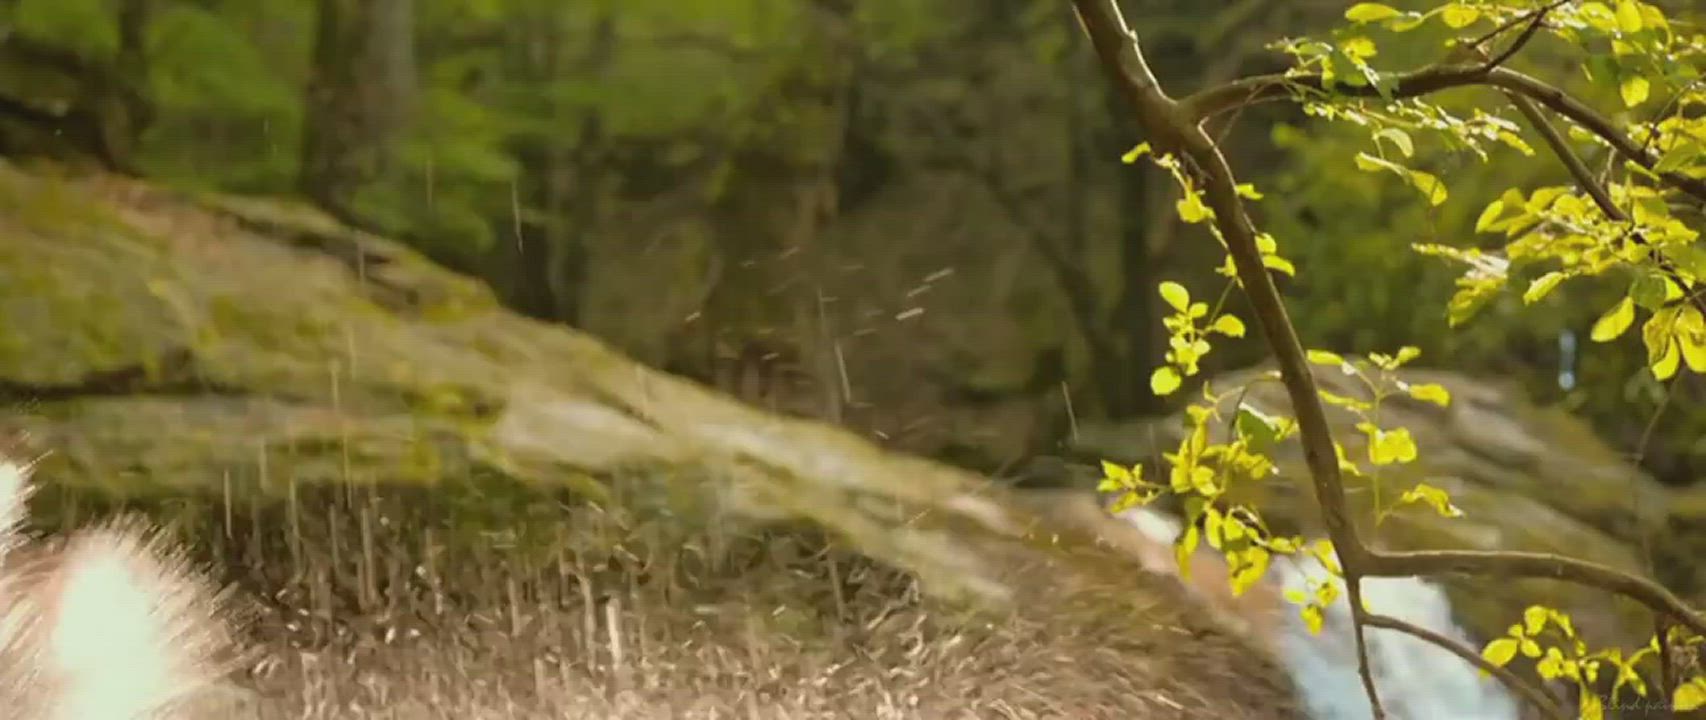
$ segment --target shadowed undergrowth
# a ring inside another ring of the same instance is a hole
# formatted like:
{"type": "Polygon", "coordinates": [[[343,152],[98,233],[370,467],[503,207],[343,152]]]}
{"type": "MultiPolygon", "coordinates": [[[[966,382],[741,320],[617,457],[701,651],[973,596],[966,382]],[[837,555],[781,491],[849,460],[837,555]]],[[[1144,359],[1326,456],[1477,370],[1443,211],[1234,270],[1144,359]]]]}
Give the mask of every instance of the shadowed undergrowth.
{"type": "MultiPolygon", "coordinates": [[[[569,494],[530,493],[537,515],[498,532],[457,517],[447,494],[401,489],[303,489],[292,504],[252,505],[234,496],[199,505],[178,499],[146,507],[260,603],[249,637],[258,651],[239,684],[253,688],[238,718],[397,718],[848,718],[1289,717],[1289,690],[1282,679],[1230,660],[1249,647],[1211,628],[1157,577],[1108,575],[1129,563],[1073,538],[1058,541],[1078,549],[1047,554],[990,548],[1012,561],[1002,574],[1027,578],[1009,610],[979,610],[927,597],[909,576],[839,547],[807,525],[765,530],[699,529],[575,500],[569,494]]],[[[62,491],[42,503],[66,525],[115,509],[99,501],[62,491]]]]}

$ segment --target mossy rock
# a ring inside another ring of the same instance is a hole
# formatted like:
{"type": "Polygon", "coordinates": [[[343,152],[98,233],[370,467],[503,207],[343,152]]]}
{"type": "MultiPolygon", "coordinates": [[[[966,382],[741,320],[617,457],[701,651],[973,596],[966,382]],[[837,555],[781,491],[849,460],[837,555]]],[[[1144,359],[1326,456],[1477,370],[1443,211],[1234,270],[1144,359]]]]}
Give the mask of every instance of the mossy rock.
{"type": "MultiPolygon", "coordinates": [[[[11,429],[26,452],[42,455],[35,474],[45,485],[34,509],[45,525],[66,524],[93,508],[132,507],[182,515],[205,542],[224,547],[236,533],[254,535],[256,546],[286,552],[290,541],[269,534],[278,522],[241,519],[291,516],[306,500],[368,488],[387,497],[419,497],[378,520],[405,521],[416,505],[448,506],[458,518],[481,515],[495,527],[524,517],[545,522],[568,508],[618,508],[687,531],[800,527],[917,578],[934,597],[979,608],[1020,608],[1058,633],[1078,626],[1111,639],[1101,669],[1132,668],[1119,678],[1125,714],[1157,711],[1149,692],[1166,691],[1181,717],[1292,717],[1288,686],[1273,662],[1217,630],[1164,580],[1138,575],[1130,562],[1096,549],[1093,535],[1062,545],[1063,534],[982,477],[890,452],[832,426],[768,414],[629,360],[594,338],[508,313],[479,284],[438,268],[399,244],[342,227],[317,211],[289,201],[186,196],[128,178],[61,175],[0,164],[0,363],[0,430],[11,429]],[[1200,626],[1190,646],[1177,644],[1178,622],[1200,626]],[[1223,692],[1228,678],[1241,678],[1244,692],[1223,692]]],[[[329,504],[328,533],[363,511],[329,504]]],[[[819,620],[785,613],[771,621],[805,633],[819,620]]],[[[265,568],[260,554],[226,559],[265,568]]]]}

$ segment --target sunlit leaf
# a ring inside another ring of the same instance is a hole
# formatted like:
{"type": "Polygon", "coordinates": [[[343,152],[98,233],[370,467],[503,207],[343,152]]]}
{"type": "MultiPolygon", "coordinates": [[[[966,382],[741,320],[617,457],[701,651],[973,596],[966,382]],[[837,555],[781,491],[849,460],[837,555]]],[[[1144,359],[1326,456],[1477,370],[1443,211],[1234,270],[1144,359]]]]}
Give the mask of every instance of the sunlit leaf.
{"type": "Polygon", "coordinates": [[[1409,393],[1412,397],[1418,400],[1435,404],[1443,407],[1449,406],[1451,398],[1449,391],[1440,384],[1429,384],[1410,385],[1409,393]]]}
{"type": "Polygon", "coordinates": [[[1699,142],[1692,139],[1685,139],[1667,150],[1655,164],[1653,168],[1655,172],[1664,173],[1678,171],[1690,165],[1706,151],[1699,142]]]}
{"type": "Polygon", "coordinates": [[[1346,11],[1344,17],[1350,21],[1360,23],[1374,22],[1389,19],[1400,15],[1399,11],[1389,6],[1380,3],[1364,2],[1353,6],[1346,11]]]}
{"type": "Polygon", "coordinates": [[[1371,462],[1377,465],[1382,465],[1408,463],[1416,459],[1418,450],[1408,428],[1397,428],[1392,430],[1384,430],[1376,429],[1371,438],[1369,453],[1371,462]]]}
{"type": "Polygon", "coordinates": [[[1624,297],[1614,307],[1599,318],[1594,324],[1589,337],[1596,342],[1608,342],[1622,335],[1632,324],[1635,318],[1634,302],[1630,297],[1624,297]]]}
{"type": "Polygon", "coordinates": [[[1221,314],[1215,321],[1211,327],[1212,330],[1231,337],[1243,337],[1246,330],[1245,326],[1241,320],[1232,314],[1221,314]]]}
{"type": "Polygon", "coordinates": [[[1706,706],[1706,677],[1697,676],[1677,687],[1673,695],[1672,702],[1675,710],[1682,711],[1691,711],[1706,706]]]}
{"type": "Polygon", "coordinates": [[[1657,360],[1651,364],[1650,369],[1657,380],[1667,380],[1674,376],[1679,369],[1680,363],[1680,350],[1676,342],[1670,342],[1657,360]]]}
{"type": "Polygon", "coordinates": [[[1264,255],[1262,259],[1264,267],[1289,276],[1294,276],[1296,272],[1295,267],[1291,262],[1276,255],[1264,255]]]}
{"type": "Polygon", "coordinates": [[[1159,293],[1164,300],[1177,311],[1186,312],[1190,303],[1190,295],[1187,289],[1179,283],[1172,281],[1164,281],[1159,286],[1159,293]]]}
{"type": "Polygon", "coordinates": [[[1184,198],[1177,201],[1176,207],[1179,217],[1186,223],[1197,224],[1213,216],[1212,210],[1204,204],[1199,193],[1188,191],[1184,198]]]}
{"type": "Polygon", "coordinates": [[[1636,74],[1625,77],[1620,85],[1620,94],[1627,107],[1634,107],[1643,103],[1649,98],[1650,90],[1650,82],[1645,76],[1636,74]]]}
{"type": "Polygon", "coordinates": [[[1387,140],[1397,147],[1406,158],[1412,156],[1414,152],[1413,141],[1407,132],[1395,127],[1387,127],[1376,133],[1376,137],[1387,140]]]}
{"type": "Polygon", "coordinates": [[[1472,24],[1479,19],[1481,14],[1479,9],[1460,3],[1453,3],[1443,7],[1441,11],[1441,19],[1448,26],[1454,29],[1460,29],[1472,24]]]}
{"type": "Polygon", "coordinates": [[[1518,649],[1518,640],[1506,637],[1493,640],[1486,645],[1482,652],[1482,657],[1495,666],[1503,667],[1516,657],[1518,649]]]}
{"type": "Polygon", "coordinates": [[[1182,378],[1176,369],[1170,366],[1163,366],[1154,371],[1150,380],[1150,386],[1153,393],[1158,396],[1168,395],[1178,390],[1182,383],[1182,378]]]}
{"type": "Polygon", "coordinates": [[[1562,272],[1554,271],[1547,273],[1532,281],[1523,294],[1522,299],[1525,304],[1532,304],[1542,299],[1568,277],[1562,272]]]}
{"type": "Polygon", "coordinates": [[[1625,33],[1635,33],[1641,31],[1644,25],[1639,3],[1634,0],[1618,0],[1616,10],[1616,18],[1619,30],[1625,33]]]}
{"type": "Polygon", "coordinates": [[[1504,203],[1500,200],[1495,200],[1486,207],[1486,208],[1478,218],[1475,225],[1475,232],[1487,232],[1488,230],[1504,211],[1504,203]]]}
{"type": "Polygon", "coordinates": [[[1444,203],[1448,198],[1448,190],[1442,181],[1435,175],[1420,170],[1409,170],[1408,175],[1413,185],[1427,197],[1431,205],[1437,206],[1444,203]]]}
{"type": "Polygon", "coordinates": [[[1345,364],[1343,357],[1336,353],[1320,350],[1308,350],[1306,354],[1307,361],[1313,364],[1337,366],[1341,366],[1345,364]]]}
{"type": "Polygon", "coordinates": [[[1188,580],[1190,575],[1190,560],[1197,548],[1200,540],[1200,532],[1197,525],[1193,524],[1187,526],[1184,532],[1175,544],[1175,560],[1181,577],[1188,580]]]}
{"type": "Polygon", "coordinates": [[[1234,597],[1241,596],[1265,574],[1271,559],[1271,555],[1266,549],[1255,545],[1242,553],[1241,561],[1230,579],[1234,597]]]}
{"type": "Polygon", "coordinates": [[[1524,621],[1523,628],[1525,633],[1529,635],[1538,635],[1544,628],[1550,614],[1544,606],[1530,606],[1524,610],[1524,621]]]}
{"type": "Polygon", "coordinates": [[[1400,503],[1422,503],[1430,506],[1442,517],[1452,518],[1461,517],[1464,513],[1452,503],[1448,494],[1442,489],[1423,483],[1419,483],[1401,495],[1400,503]]]}

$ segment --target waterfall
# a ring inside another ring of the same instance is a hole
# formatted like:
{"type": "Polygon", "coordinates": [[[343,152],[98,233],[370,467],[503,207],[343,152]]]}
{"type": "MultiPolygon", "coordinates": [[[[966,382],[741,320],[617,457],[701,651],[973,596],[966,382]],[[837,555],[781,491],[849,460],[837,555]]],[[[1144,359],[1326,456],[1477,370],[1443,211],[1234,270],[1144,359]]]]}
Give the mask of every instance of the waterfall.
{"type": "MultiPolygon", "coordinates": [[[[1446,650],[1400,632],[1379,628],[1365,629],[1372,673],[1387,716],[1396,720],[1516,720],[1519,714],[1516,702],[1494,678],[1482,678],[1474,667],[1446,650]]],[[[1359,677],[1348,602],[1341,581],[1332,577],[1314,558],[1284,559],[1272,565],[1284,589],[1310,593],[1309,580],[1333,582],[1340,590],[1319,634],[1312,634],[1295,610],[1285,612],[1286,627],[1280,634],[1281,653],[1311,718],[1318,720],[1365,720],[1373,715],[1359,677]]],[[[1451,605],[1442,588],[1420,578],[1367,578],[1361,583],[1366,607],[1376,613],[1393,617],[1477,648],[1452,618],[1451,605]]]]}
{"type": "MultiPolygon", "coordinates": [[[[1370,720],[1373,714],[1360,680],[1348,604],[1342,584],[1312,557],[1276,557],[1265,581],[1283,590],[1311,594],[1310,581],[1335,583],[1341,592],[1327,611],[1320,634],[1312,634],[1294,606],[1281,599],[1282,607],[1264,614],[1264,620],[1282,624],[1267,634],[1277,638],[1275,651],[1285,665],[1311,720],[1370,720]]],[[[1518,720],[1518,704],[1495,679],[1479,677],[1478,670],[1450,652],[1400,632],[1378,628],[1365,629],[1371,668],[1387,717],[1395,720],[1518,720]]],[[[1368,578],[1361,583],[1366,606],[1373,612],[1393,617],[1477,648],[1453,619],[1450,602],[1440,586],[1419,578],[1368,578]]],[[[1152,541],[1171,544],[1180,529],[1178,520],[1145,507],[1123,512],[1118,515],[1152,541]]],[[[1231,592],[1225,596],[1206,599],[1223,604],[1231,592]]],[[[1198,554],[1199,562],[1211,558],[1198,554]]]]}

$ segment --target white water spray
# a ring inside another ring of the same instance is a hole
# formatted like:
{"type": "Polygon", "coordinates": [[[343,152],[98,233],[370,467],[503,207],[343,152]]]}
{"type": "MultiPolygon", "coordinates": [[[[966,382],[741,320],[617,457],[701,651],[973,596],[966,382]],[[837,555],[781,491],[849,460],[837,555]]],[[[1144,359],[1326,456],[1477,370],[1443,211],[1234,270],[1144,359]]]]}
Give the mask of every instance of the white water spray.
{"type": "MultiPolygon", "coordinates": [[[[1494,678],[1482,678],[1474,667],[1446,650],[1407,634],[1382,628],[1365,629],[1371,670],[1387,716],[1396,720],[1516,720],[1519,715],[1516,702],[1494,678]]],[[[1331,576],[1313,557],[1294,562],[1284,559],[1273,564],[1283,589],[1311,593],[1309,581],[1334,583],[1341,592],[1327,610],[1321,633],[1313,635],[1294,608],[1284,614],[1286,626],[1279,634],[1282,654],[1311,718],[1318,720],[1364,720],[1372,717],[1372,710],[1360,680],[1349,606],[1340,580],[1331,576]]],[[[1366,578],[1361,585],[1366,608],[1435,632],[1473,647],[1464,631],[1453,621],[1449,599],[1439,586],[1418,578],[1366,578]]]]}

